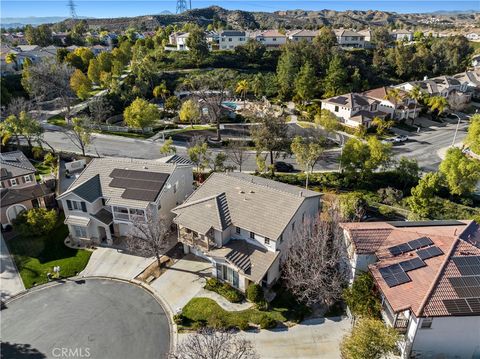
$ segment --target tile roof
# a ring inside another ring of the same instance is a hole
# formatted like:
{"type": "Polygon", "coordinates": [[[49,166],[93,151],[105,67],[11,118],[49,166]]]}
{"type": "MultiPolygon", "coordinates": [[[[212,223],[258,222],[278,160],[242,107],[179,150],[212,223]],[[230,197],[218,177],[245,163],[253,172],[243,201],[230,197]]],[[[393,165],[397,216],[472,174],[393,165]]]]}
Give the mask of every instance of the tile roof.
{"type": "Polygon", "coordinates": [[[111,183],[114,179],[110,176],[114,170],[122,170],[139,171],[147,173],[159,173],[169,175],[180,165],[165,163],[155,160],[145,160],[121,158],[114,158],[106,157],[104,158],[96,158],[91,161],[64,193],[57,198],[60,199],[72,192],[76,193],[81,186],[80,193],[88,197],[92,198],[98,195],[100,190],[102,195],[106,200],[106,204],[124,206],[135,208],[144,208],[152,201],[146,200],[124,198],[125,187],[111,186],[111,183]],[[89,187],[94,193],[92,195],[85,193],[89,187]],[[99,179],[94,180],[95,176],[99,179]]]}
{"type": "Polygon", "coordinates": [[[24,154],[20,151],[12,151],[10,152],[6,152],[0,153],[0,171],[1,175],[0,179],[3,180],[25,175],[31,174],[36,172],[35,168],[24,154]]]}
{"type": "Polygon", "coordinates": [[[222,246],[222,248],[210,250],[206,255],[216,258],[223,258],[228,262],[239,269],[244,275],[255,283],[259,283],[263,278],[266,273],[277,258],[280,253],[279,251],[274,252],[245,241],[247,240],[232,239],[226,244],[222,246]]]}
{"type": "Polygon", "coordinates": [[[346,107],[350,109],[356,107],[361,107],[369,105],[371,101],[367,97],[357,93],[350,93],[346,94],[328,98],[321,101],[323,102],[328,102],[346,107]]]}
{"type": "Polygon", "coordinates": [[[17,188],[13,187],[5,188],[0,188],[0,202],[2,207],[4,207],[25,201],[32,200],[36,198],[43,197],[52,194],[52,190],[47,187],[44,183],[38,183],[30,187],[17,188]]]}
{"type": "Polygon", "coordinates": [[[93,217],[94,218],[104,224],[109,225],[113,222],[113,217],[112,213],[104,208],[101,208],[98,212],[92,215],[93,217]]]}
{"type": "Polygon", "coordinates": [[[394,222],[347,223],[341,225],[350,235],[358,254],[375,254],[379,261],[369,267],[380,291],[384,294],[394,312],[411,309],[416,316],[443,316],[454,315],[447,310],[444,301],[461,299],[452,286],[450,278],[465,278],[469,276],[460,273],[452,258],[461,257],[480,256],[480,225],[472,221],[432,221],[428,222],[404,222],[405,224],[394,222]],[[390,287],[380,272],[380,269],[409,259],[418,258],[418,255],[414,249],[395,256],[390,252],[389,248],[396,245],[403,244],[423,237],[429,237],[434,244],[425,248],[437,247],[442,251],[440,255],[424,259],[426,266],[408,271],[409,282],[390,287]]]}
{"type": "Polygon", "coordinates": [[[185,164],[192,165],[194,163],[187,158],[174,154],[174,155],[163,157],[158,160],[158,161],[166,163],[185,164]]]}
{"type": "Polygon", "coordinates": [[[222,230],[227,226],[231,224],[275,240],[280,236],[298,209],[306,198],[320,197],[320,193],[285,184],[255,176],[239,173],[213,173],[184,203],[172,210],[177,216],[174,222],[201,233],[205,233],[211,228],[222,230]]]}

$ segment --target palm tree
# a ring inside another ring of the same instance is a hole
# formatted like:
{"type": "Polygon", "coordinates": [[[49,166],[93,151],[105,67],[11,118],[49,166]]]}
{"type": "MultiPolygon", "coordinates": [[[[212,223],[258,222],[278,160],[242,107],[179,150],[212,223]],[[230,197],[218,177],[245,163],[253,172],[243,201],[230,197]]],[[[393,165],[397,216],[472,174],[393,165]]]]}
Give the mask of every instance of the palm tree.
{"type": "Polygon", "coordinates": [[[245,105],[247,92],[249,91],[249,84],[247,80],[245,79],[238,81],[235,91],[236,93],[240,94],[243,99],[243,108],[245,111],[245,105]]]}
{"type": "Polygon", "coordinates": [[[18,68],[17,55],[14,53],[8,53],[6,56],[5,60],[7,64],[15,63],[13,64],[15,64],[14,68],[16,69],[14,70],[18,70],[18,68]]]}
{"type": "Polygon", "coordinates": [[[156,86],[153,90],[153,95],[155,98],[159,98],[160,97],[163,101],[163,110],[165,113],[165,102],[168,95],[170,93],[167,87],[165,82],[160,83],[162,84],[156,86]]]}
{"type": "Polygon", "coordinates": [[[436,117],[438,118],[449,106],[449,104],[446,98],[441,96],[434,96],[429,98],[427,103],[432,113],[436,113],[436,117]]]}
{"type": "Polygon", "coordinates": [[[408,93],[408,97],[411,99],[415,101],[414,112],[414,114],[412,120],[412,126],[414,123],[415,119],[415,115],[417,108],[418,103],[424,98],[424,95],[419,86],[414,86],[408,93]]]}
{"type": "Polygon", "coordinates": [[[257,99],[263,94],[264,84],[264,79],[262,74],[260,73],[259,73],[254,76],[251,84],[253,93],[257,99]]]}

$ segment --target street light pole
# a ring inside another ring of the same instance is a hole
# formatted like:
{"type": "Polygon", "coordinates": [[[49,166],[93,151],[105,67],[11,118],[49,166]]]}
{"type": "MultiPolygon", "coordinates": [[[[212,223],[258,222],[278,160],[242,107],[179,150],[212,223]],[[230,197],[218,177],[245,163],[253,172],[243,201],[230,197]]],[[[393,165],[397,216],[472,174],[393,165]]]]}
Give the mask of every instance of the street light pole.
{"type": "Polygon", "coordinates": [[[455,131],[451,147],[454,147],[456,138],[460,123],[460,119],[461,120],[459,115],[455,113],[451,113],[454,115],[458,118],[458,120],[455,131]]]}

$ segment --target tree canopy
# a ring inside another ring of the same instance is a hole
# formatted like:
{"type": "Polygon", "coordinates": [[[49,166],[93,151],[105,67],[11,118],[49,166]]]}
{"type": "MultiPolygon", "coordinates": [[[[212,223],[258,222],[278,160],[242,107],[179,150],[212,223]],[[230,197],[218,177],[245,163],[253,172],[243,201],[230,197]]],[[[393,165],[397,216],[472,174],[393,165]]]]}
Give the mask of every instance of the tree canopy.
{"type": "Polygon", "coordinates": [[[124,120],[128,127],[140,128],[143,130],[148,127],[153,125],[160,117],[160,113],[156,105],[152,104],[145,100],[137,97],[124,111],[124,120]]]}

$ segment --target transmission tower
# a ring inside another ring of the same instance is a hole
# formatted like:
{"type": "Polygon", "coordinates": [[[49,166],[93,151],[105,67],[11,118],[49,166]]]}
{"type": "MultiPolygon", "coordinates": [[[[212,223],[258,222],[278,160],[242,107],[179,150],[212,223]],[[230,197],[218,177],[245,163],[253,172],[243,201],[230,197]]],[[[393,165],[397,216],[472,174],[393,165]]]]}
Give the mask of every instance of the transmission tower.
{"type": "Polygon", "coordinates": [[[70,15],[72,19],[77,19],[76,9],[75,11],[76,6],[73,0],[69,0],[67,7],[69,7],[70,11],[70,15]]]}
{"type": "Polygon", "coordinates": [[[181,13],[190,9],[191,9],[191,0],[177,0],[176,11],[176,13],[181,13]]]}

